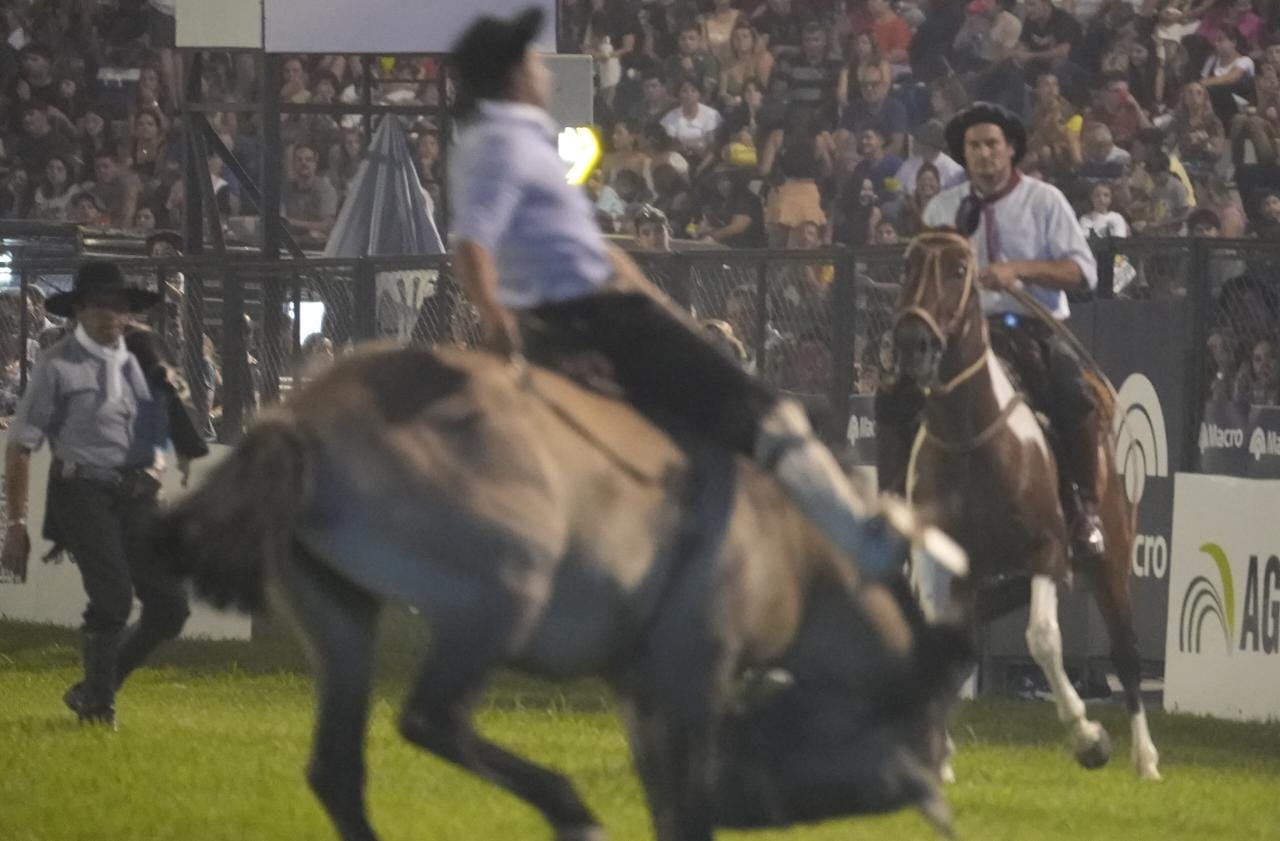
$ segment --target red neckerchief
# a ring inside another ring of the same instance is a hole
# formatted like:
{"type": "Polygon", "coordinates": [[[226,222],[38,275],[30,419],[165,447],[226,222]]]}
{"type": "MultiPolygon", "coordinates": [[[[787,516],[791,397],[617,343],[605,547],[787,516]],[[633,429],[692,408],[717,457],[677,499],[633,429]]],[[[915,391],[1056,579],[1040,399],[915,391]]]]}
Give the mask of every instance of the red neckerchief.
{"type": "Polygon", "coordinates": [[[999,260],[1000,239],[998,229],[995,222],[995,204],[1008,195],[1017,187],[1021,180],[1021,173],[1015,167],[1009,180],[1001,189],[987,196],[980,196],[972,186],[969,195],[962,201],[958,214],[956,228],[970,236],[976,230],[979,213],[985,224],[985,230],[988,262],[993,263],[999,260]]]}

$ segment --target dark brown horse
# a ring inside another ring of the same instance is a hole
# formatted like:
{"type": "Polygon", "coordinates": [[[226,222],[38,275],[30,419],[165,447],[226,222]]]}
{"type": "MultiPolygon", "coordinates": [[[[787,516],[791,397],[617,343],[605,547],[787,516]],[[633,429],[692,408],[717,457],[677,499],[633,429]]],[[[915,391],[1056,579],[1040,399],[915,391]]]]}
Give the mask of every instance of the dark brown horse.
{"type": "MultiPolygon", "coordinates": [[[[1036,416],[993,353],[976,283],[978,267],[968,241],[957,233],[943,230],[921,233],[907,250],[901,303],[894,323],[898,374],[925,395],[915,439],[894,441],[894,424],[881,422],[882,478],[904,469],[906,497],[925,511],[969,553],[973,569],[961,597],[976,601],[983,587],[1030,574],[1030,618],[1026,634],[1029,649],[1049,681],[1060,720],[1068,726],[1077,760],[1086,767],[1099,767],[1109,759],[1109,740],[1101,725],[1086,718],[1086,707],[1064,672],[1057,614],[1057,588],[1080,573],[1091,583],[1112,642],[1112,659],[1123,687],[1132,723],[1132,760],[1139,777],[1158,780],[1158,754],[1150,737],[1140,692],[1140,662],[1134,626],[1129,575],[1135,516],[1115,467],[1112,447],[1103,447],[1098,493],[1107,549],[1103,562],[1072,568],[1055,455],[1036,416]],[[905,464],[893,465],[895,454],[910,454],[905,464]]],[[[1099,408],[1093,420],[1109,431],[1099,439],[1109,442],[1115,395],[1100,375],[1089,374],[1099,408]]]]}
{"type": "MultiPolygon", "coordinates": [[[[614,684],[629,716],[633,750],[660,841],[710,841],[714,827],[778,826],[915,805],[942,826],[948,814],[938,786],[944,753],[946,712],[971,661],[963,626],[927,621],[900,582],[876,583],[820,535],[760,470],[716,448],[678,443],[629,409],[536,368],[521,376],[496,356],[458,351],[371,351],[346,359],[257,424],[203,485],[167,515],[158,539],[209,599],[258,608],[267,588],[294,617],[317,665],[319,710],[309,780],[344,841],[375,841],[365,810],[363,751],[377,615],[383,602],[416,606],[430,625],[432,642],[399,721],[406,740],[507,790],[542,811],[560,841],[597,841],[604,833],[568,779],[484,739],[472,728],[471,712],[494,669],[504,664],[553,678],[597,674],[614,684]]],[[[918,580],[950,582],[923,552],[918,580]]]]}

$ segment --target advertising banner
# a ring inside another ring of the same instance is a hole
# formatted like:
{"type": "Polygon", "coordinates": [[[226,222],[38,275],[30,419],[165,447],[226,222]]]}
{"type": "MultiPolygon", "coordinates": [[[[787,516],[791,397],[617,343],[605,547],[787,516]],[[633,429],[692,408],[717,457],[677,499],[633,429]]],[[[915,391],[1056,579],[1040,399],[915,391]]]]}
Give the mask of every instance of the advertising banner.
{"type": "Polygon", "coordinates": [[[1168,610],[1164,704],[1170,710],[1244,720],[1280,719],[1280,535],[1273,523],[1280,506],[1280,482],[1178,473],[1177,480],[1168,610]]]}
{"type": "MultiPolygon", "coordinates": [[[[0,618],[72,626],[79,626],[86,600],[78,569],[70,559],[55,563],[42,562],[52,547],[41,537],[50,457],[48,447],[33,453],[30,477],[28,520],[32,546],[26,582],[0,581],[0,618]]],[[[250,619],[239,614],[223,613],[193,600],[191,615],[184,628],[183,636],[189,638],[250,639],[250,619]]],[[[193,462],[191,482],[193,487],[228,449],[215,445],[210,456],[193,462]]],[[[164,477],[163,496],[170,499],[181,495],[180,478],[175,470],[169,470],[164,477]]],[[[7,446],[7,433],[0,429],[0,452],[7,446]]],[[[139,606],[135,604],[132,618],[137,619],[139,606]]],[[[4,508],[0,504],[0,522],[4,521],[4,508]]]]}
{"type": "Polygon", "coordinates": [[[1248,464],[1247,475],[1254,478],[1280,479],[1280,406],[1252,406],[1249,415],[1247,437],[1248,464]]]}

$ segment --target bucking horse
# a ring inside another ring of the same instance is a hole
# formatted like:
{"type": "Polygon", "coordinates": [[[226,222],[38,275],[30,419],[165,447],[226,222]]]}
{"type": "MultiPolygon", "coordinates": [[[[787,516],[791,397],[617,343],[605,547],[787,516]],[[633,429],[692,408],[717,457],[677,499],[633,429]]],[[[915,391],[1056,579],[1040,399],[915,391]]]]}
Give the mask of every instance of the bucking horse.
{"type": "MultiPolygon", "coordinates": [[[[1067,725],[1077,760],[1088,769],[1108,762],[1111,744],[1104,727],[1088,718],[1086,707],[1064,670],[1061,635],[1057,618],[1057,587],[1080,578],[1090,584],[1111,638],[1111,657],[1121,682],[1131,720],[1131,757],[1136,773],[1144,779],[1159,779],[1158,754],[1151,738],[1140,691],[1140,664],[1129,578],[1136,512],[1129,503],[1114,462],[1114,447],[1102,447],[1098,494],[1107,550],[1099,563],[1072,564],[1055,455],[1044,427],[993,351],[976,284],[978,264],[967,239],[950,229],[921,233],[908,247],[894,332],[897,375],[924,395],[916,427],[885,420],[901,409],[878,406],[882,475],[899,475],[893,453],[910,452],[905,469],[906,496],[969,553],[973,569],[954,596],[967,601],[981,622],[1026,603],[1025,581],[1029,577],[1030,616],[1026,636],[1030,652],[1046,676],[1062,722],[1067,725]]],[[[1085,374],[1101,408],[1092,420],[1108,431],[1099,439],[1108,441],[1116,401],[1109,384],[1095,368],[1085,374]]]]}
{"type": "MultiPolygon", "coordinates": [[[[472,710],[494,669],[504,664],[547,677],[602,676],[617,690],[659,841],[709,841],[715,828],[777,826],[915,806],[941,828],[950,820],[940,789],[947,716],[973,655],[962,616],[927,619],[904,580],[873,581],[803,518],[764,472],[721,449],[662,432],[628,408],[545,370],[518,367],[494,355],[459,350],[373,349],[356,353],[260,419],[206,481],[163,519],[156,538],[208,600],[257,611],[268,601],[290,612],[313,656],[318,686],[318,719],[307,780],[344,841],[375,839],[365,811],[363,755],[377,614],[387,601],[417,607],[430,627],[428,648],[398,722],[406,740],[505,789],[538,809],[561,840],[601,838],[600,824],[566,777],[530,762],[483,738],[472,728],[472,710]]],[[[920,592],[945,590],[965,570],[940,564],[915,582],[920,592]]]]}

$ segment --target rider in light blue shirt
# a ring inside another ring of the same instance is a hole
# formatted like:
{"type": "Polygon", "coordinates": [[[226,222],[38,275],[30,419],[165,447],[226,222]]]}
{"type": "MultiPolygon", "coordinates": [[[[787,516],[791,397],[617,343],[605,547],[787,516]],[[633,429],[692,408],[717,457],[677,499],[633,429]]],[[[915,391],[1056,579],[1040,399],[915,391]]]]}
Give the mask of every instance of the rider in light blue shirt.
{"type": "Polygon", "coordinates": [[[584,190],[566,184],[566,168],[557,155],[555,127],[544,109],[550,97],[550,73],[532,45],[542,24],[542,12],[532,8],[509,21],[482,16],[464,34],[452,51],[460,82],[456,109],[464,128],[450,174],[457,223],[453,234],[454,260],[460,282],[478,310],[489,347],[505,355],[522,351],[530,360],[553,367],[584,351],[606,357],[627,401],[660,424],[674,417],[682,428],[754,458],[770,469],[801,510],[839,546],[865,564],[883,563],[886,570],[901,566],[903,541],[895,535],[891,552],[882,542],[885,529],[867,527],[863,504],[824,445],[816,438],[800,405],[777,395],[710,344],[648,282],[630,260],[605,244],[584,190]]]}

